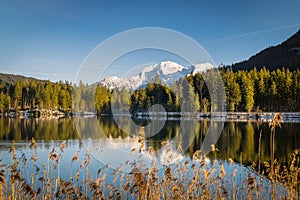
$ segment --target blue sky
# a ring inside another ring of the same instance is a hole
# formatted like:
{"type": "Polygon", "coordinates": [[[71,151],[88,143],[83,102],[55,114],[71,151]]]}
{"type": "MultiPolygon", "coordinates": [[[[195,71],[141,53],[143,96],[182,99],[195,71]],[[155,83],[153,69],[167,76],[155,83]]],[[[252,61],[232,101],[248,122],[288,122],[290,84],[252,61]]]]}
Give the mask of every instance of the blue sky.
{"type": "MultiPolygon", "coordinates": [[[[102,41],[115,34],[132,28],[149,27],[160,27],[172,29],[188,35],[204,47],[211,56],[217,65],[221,63],[229,64],[246,59],[250,56],[267,47],[279,44],[300,29],[299,0],[289,0],[285,1],[271,0],[235,1],[231,0],[225,1],[178,1],[174,0],[170,1],[113,1],[72,1],[54,0],[50,1],[30,0],[11,0],[9,1],[1,1],[0,8],[0,72],[19,74],[56,81],[61,80],[69,80],[73,82],[80,65],[91,50],[102,41]]],[[[152,61],[170,59],[156,56],[152,61]]]]}

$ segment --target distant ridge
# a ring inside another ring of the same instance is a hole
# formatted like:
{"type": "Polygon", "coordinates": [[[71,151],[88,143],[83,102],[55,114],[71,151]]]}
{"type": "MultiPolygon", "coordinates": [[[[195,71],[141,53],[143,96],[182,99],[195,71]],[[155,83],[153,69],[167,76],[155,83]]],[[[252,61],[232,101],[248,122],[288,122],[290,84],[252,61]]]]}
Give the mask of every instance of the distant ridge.
{"type": "Polygon", "coordinates": [[[8,74],[0,73],[0,83],[4,83],[3,82],[7,85],[9,84],[13,84],[18,81],[26,81],[24,80],[33,81],[45,81],[43,80],[30,77],[28,77],[21,75],[8,74]]]}
{"type": "Polygon", "coordinates": [[[298,32],[279,45],[267,48],[258,53],[247,60],[237,63],[236,63],[231,66],[233,71],[242,70],[252,70],[255,66],[258,70],[264,66],[270,70],[274,70],[278,68],[283,68],[281,67],[287,68],[291,70],[295,70],[300,68],[300,29],[298,32]]]}
{"type": "Polygon", "coordinates": [[[107,77],[98,83],[105,86],[111,89],[115,88],[119,88],[125,87],[129,89],[136,89],[145,86],[150,82],[154,80],[157,75],[162,82],[163,83],[169,85],[173,84],[181,78],[185,76],[190,74],[194,74],[205,71],[215,67],[211,63],[207,63],[197,64],[191,66],[185,67],[182,66],[177,63],[170,61],[164,61],[157,64],[152,65],[144,68],[138,75],[125,78],[120,78],[116,76],[107,77]]]}

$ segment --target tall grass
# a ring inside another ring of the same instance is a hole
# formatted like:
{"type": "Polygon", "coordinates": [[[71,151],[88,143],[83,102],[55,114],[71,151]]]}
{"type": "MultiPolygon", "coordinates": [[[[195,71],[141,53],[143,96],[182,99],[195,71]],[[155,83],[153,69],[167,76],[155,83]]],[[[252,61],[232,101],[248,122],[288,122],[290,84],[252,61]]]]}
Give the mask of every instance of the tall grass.
{"type": "MultiPolygon", "coordinates": [[[[60,163],[61,159],[64,155],[64,150],[67,144],[63,142],[57,147],[52,149],[49,153],[47,164],[38,167],[36,162],[39,158],[37,156],[36,142],[33,137],[29,144],[32,151],[31,162],[28,164],[24,154],[18,159],[15,152],[14,140],[12,141],[10,153],[12,158],[11,163],[3,164],[0,159],[0,199],[76,199],[193,199],[300,199],[300,150],[295,150],[292,155],[292,162],[287,166],[281,166],[273,156],[269,162],[264,162],[261,171],[263,177],[256,172],[251,170],[246,171],[246,175],[243,177],[232,159],[220,162],[214,159],[210,162],[205,158],[200,156],[200,150],[196,151],[190,160],[172,165],[166,165],[159,169],[154,160],[149,167],[139,160],[129,161],[125,164],[109,172],[109,165],[100,168],[96,171],[91,171],[91,151],[89,150],[83,159],[79,161],[79,152],[74,152],[74,156],[69,159],[69,165],[68,178],[64,180],[61,175],[62,171],[60,163]],[[26,178],[26,167],[31,169],[30,179],[26,178]],[[225,165],[235,169],[226,171],[225,165]],[[129,171],[124,171],[124,168],[129,169],[129,171]],[[111,176],[111,180],[107,179],[111,176]]],[[[132,153],[146,151],[151,154],[155,153],[152,147],[145,148],[145,139],[139,138],[139,148],[132,150],[132,153]]],[[[272,135],[271,144],[275,138],[275,128],[280,125],[280,118],[275,118],[270,124],[272,135]]],[[[212,145],[212,149],[215,158],[218,151],[217,146],[212,145]]],[[[162,144],[169,148],[168,142],[164,141],[162,144]]],[[[274,150],[274,146],[271,146],[271,150],[274,150]]]]}

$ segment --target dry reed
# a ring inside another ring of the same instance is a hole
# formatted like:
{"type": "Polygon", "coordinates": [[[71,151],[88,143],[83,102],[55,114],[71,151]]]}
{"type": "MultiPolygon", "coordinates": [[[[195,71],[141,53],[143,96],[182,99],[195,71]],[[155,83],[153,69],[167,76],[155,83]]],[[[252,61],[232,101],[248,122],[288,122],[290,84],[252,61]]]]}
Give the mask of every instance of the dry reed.
{"type": "MultiPolygon", "coordinates": [[[[13,140],[10,151],[12,158],[11,164],[3,164],[0,159],[0,199],[119,199],[227,199],[298,199],[300,196],[300,150],[295,150],[291,156],[293,161],[287,166],[281,166],[274,157],[268,162],[264,162],[262,172],[268,179],[251,170],[248,171],[246,176],[242,178],[240,173],[236,168],[236,166],[231,158],[226,161],[219,162],[215,159],[207,163],[207,158],[201,157],[199,150],[195,152],[191,159],[177,164],[164,166],[160,170],[154,160],[148,168],[143,162],[138,160],[134,161],[129,161],[123,166],[117,168],[111,172],[108,171],[109,165],[100,168],[95,172],[91,171],[90,165],[91,161],[91,150],[88,151],[84,158],[80,163],[78,168],[75,168],[74,164],[81,160],[78,151],[70,160],[70,174],[69,179],[63,180],[60,170],[60,161],[63,155],[66,145],[65,141],[60,144],[58,152],[54,147],[49,153],[48,163],[42,166],[37,167],[36,142],[33,137],[29,144],[32,151],[31,179],[26,179],[24,170],[27,165],[25,153],[21,155],[22,167],[19,166],[19,160],[16,156],[14,142],[13,140]],[[225,165],[234,167],[234,171],[226,171],[225,165]],[[129,167],[129,173],[123,170],[124,167],[129,167]],[[109,181],[107,177],[111,177],[109,181]]],[[[140,144],[138,148],[132,149],[131,154],[146,151],[153,156],[155,152],[152,147],[145,148],[145,141],[141,136],[138,141],[140,144]]],[[[272,145],[275,133],[275,128],[280,125],[280,117],[276,116],[270,124],[272,135],[272,145]]],[[[217,147],[212,144],[212,150],[215,158],[218,151],[217,147]]],[[[167,148],[171,145],[165,140],[162,145],[167,148]]],[[[182,151],[181,146],[177,151],[182,151]]]]}

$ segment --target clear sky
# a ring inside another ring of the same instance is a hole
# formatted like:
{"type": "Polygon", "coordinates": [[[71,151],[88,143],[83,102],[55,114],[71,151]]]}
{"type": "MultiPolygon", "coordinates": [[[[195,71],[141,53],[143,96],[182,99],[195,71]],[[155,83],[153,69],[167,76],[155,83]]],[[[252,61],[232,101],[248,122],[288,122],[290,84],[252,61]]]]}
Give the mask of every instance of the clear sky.
{"type": "Polygon", "coordinates": [[[297,31],[300,27],[300,0],[254,0],[250,1],[240,0],[218,1],[214,0],[180,1],[173,0],[167,1],[157,0],[145,1],[141,0],[133,1],[116,1],[112,0],[102,1],[51,0],[47,1],[35,0],[3,0],[0,4],[0,72],[18,74],[56,81],[61,80],[68,80],[73,81],[80,65],[91,50],[102,41],[115,34],[129,29],[143,27],[160,27],[172,29],[183,33],[194,39],[204,47],[212,57],[216,64],[229,64],[246,59],[250,56],[267,47],[281,43],[297,31]]]}

